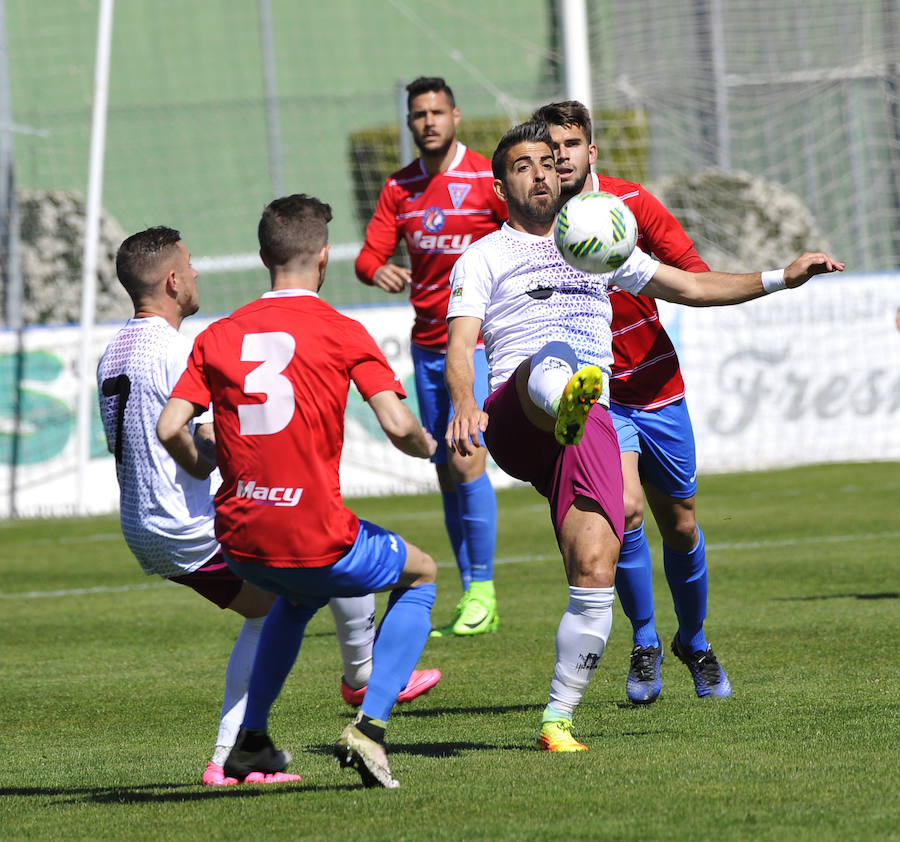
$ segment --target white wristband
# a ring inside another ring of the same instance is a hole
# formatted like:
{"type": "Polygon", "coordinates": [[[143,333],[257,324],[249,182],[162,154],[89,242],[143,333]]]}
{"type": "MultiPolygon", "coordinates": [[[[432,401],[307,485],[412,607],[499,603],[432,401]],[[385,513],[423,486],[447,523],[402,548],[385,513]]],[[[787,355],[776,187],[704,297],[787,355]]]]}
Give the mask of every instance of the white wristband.
{"type": "Polygon", "coordinates": [[[768,294],[780,290],[785,289],[786,285],[784,277],[784,269],[765,271],[761,273],[761,280],[764,291],[768,294]]]}

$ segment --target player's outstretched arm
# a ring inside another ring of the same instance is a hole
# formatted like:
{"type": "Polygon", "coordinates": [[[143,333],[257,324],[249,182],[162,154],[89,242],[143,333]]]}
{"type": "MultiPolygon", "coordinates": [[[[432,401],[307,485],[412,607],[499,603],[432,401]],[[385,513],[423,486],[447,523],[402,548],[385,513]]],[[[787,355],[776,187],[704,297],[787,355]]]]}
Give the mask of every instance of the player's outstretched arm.
{"type": "Polygon", "coordinates": [[[464,456],[472,454],[476,448],[481,446],[481,435],[488,426],[488,415],[478,407],[474,394],[474,354],[482,321],[472,316],[461,316],[449,319],[448,348],[445,370],[445,378],[454,408],[454,414],[449,423],[445,438],[448,448],[464,456]]]}
{"type": "Polygon", "coordinates": [[[191,419],[207,409],[182,399],[173,397],[169,399],[161,414],[157,424],[157,437],[178,465],[194,478],[203,479],[209,476],[215,466],[215,459],[211,461],[207,452],[199,450],[188,425],[191,419]]]}
{"type": "Polygon", "coordinates": [[[420,458],[430,458],[436,450],[436,441],[421,425],[409,409],[393,391],[381,391],[369,398],[368,402],[383,430],[395,447],[408,455],[420,458]]]}
{"type": "Polygon", "coordinates": [[[800,286],[815,275],[844,270],[845,264],[835,260],[824,252],[804,253],[783,270],[740,274],[713,272],[691,273],[663,264],[659,266],[651,281],[641,290],[641,294],[692,306],[711,306],[735,304],[754,299],[773,291],[800,286]]]}

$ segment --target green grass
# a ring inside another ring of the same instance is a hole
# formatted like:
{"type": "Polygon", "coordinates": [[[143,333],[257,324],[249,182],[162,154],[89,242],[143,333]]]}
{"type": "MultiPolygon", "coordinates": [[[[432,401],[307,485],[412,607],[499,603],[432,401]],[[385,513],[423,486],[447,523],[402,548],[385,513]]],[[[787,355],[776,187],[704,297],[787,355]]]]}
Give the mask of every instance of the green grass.
{"type": "MultiPolygon", "coordinates": [[[[330,759],[330,746],[349,716],[337,693],[340,665],[329,612],[316,616],[270,724],[275,741],[293,751],[302,784],[210,790],[197,785],[215,735],[225,662],[240,622],[179,587],[142,576],[120,538],[116,518],[0,524],[4,552],[0,561],[0,722],[4,759],[0,772],[0,839],[189,839],[288,838],[376,840],[679,839],[800,840],[900,839],[898,802],[900,533],[900,464],[821,467],[703,478],[698,509],[709,547],[711,594],[707,631],[736,692],[729,701],[698,701],[686,669],[670,654],[663,665],[663,692],[656,705],[633,708],[623,698],[631,631],[618,606],[607,652],[576,716],[576,733],[592,750],[578,755],[550,756],[532,748],[554,665],[554,633],[568,596],[544,502],[529,488],[501,492],[497,579],[501,616],[500,632],[485,638],[430,641],[421,664],[442,668],[445,678],[429,696],[396,711],[387,730],[393,770],[403,785],[395,792],[365,790],[330,759]]],[[[444,622],[459,595],[437,497],[351,500],[354,510],[432,551],[441,563],[435,624],[444,622]]],[[[674,630],[674,620],[655,542],[657,625],[667,644],[674,630]]]]}

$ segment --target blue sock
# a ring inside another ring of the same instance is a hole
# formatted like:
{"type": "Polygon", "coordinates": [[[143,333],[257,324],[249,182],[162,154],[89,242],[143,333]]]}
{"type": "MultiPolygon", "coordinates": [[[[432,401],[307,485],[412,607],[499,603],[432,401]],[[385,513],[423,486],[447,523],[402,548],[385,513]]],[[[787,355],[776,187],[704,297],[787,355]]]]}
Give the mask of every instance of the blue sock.
{"type": "Polygon", "coordinates": [[[298,655],[307,623],[318,608],[306,605],[293,605],[283,597],[278,597],[266,618],[261,632],[248,689],[248,698],[242,726],[251,729],[264,731],[267,727],[269,713],[298,655]]]}
{"type": "Polygon", "coordinates": [[[706,651],[708,644],[702,627],[707,614],[708,578],[705,551],[705,538],[698,525],[698,542],[690,552],[684,553],[676,552],[664,544],[663,551],[665,573],[672,594],[675,611],[679,624],[679,639],[688,652],[706,651]]]}
{"type": "Polygon", "coordinates": [[[431,627],[430,612],[436,597],[436,589],[434,583],[393,591],[389,599],[387,609],[380,626],[373,649],[373,667],[361,711],[370,718],[386,722],[400,692],[406,685],[424,649],[431,627]]]}
{"type": "Polygon", "coordinates": [[[464,536],[464,529],[460,513],[459,496],[457,490],[449,492],[442,492],[445,525],[456,560],[461,579],[463,592],[468,589],[471,578],[471,564],[467,546],[464,536]]]}
{"type": "Polygon", "coordinates": [[[632,623],[634,645],[645,647],[655,647],[660,645],[654,622],[654,603],[652,579],[652,558],[642,523],[638,528],[624,533],[615,578],[615,586],[623,611],[632,623]]]}
{"type": "Polygon", "coordinates": [[[497,507],[496,496],[488,475],[484,473],[477,479],[457,485],[459,508],[466,545],[471,566],[471,580],[476,581],[491,581],[493,577],[493,567],[496,542],[497,518],[497,507]]]}

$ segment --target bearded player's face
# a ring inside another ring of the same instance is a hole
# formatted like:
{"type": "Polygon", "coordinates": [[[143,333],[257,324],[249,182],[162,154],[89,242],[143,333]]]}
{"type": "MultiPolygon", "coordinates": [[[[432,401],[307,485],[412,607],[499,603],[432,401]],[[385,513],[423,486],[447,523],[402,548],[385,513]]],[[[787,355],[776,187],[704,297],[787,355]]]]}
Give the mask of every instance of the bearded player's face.
{"type": "Polygon", "coordinates": [[[446,153],[456,138],[456,128],[460,118],[459,110],[452,106],[445,92],[426,92],[414,97],[410,104],[408,123],[415,144],[423,156],[440,156],[446,153]]]}

